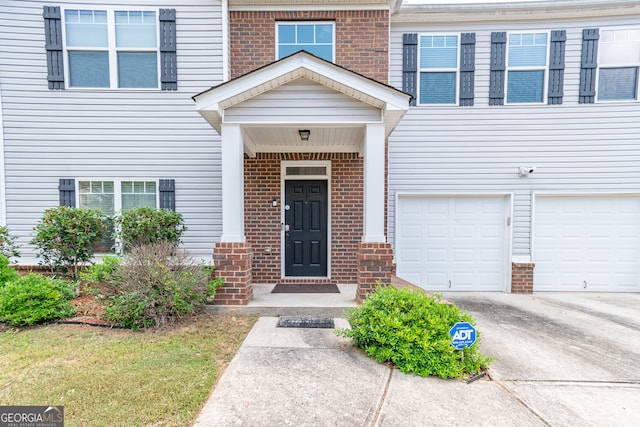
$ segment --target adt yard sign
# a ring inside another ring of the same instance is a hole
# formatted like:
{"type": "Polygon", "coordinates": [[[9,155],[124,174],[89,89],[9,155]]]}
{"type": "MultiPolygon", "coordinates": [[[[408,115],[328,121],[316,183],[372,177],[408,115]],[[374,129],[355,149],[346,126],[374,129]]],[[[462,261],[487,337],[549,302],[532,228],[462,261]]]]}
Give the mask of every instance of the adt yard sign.
{"type": "Polygon", "coordinates": [[[461,350],[466,347],[473,345],[476,341],[476,330],[474,326],[467,322],[458,322],[451,328],[449,332],[451,336],[451,343],[454,348],[461,350]]]}

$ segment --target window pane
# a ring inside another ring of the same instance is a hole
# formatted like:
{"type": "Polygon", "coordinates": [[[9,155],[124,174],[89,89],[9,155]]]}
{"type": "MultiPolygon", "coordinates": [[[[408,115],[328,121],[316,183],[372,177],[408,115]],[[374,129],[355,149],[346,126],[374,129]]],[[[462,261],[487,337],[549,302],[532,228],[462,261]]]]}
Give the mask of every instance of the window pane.
{"type": "Polygon", "coordinates": [[[457,68],[458,36],[421,36],[420,63],[420,67],[424,69],[445,68],[457,68]]]}
{"type": "Polygon", "coordinates": [[[100,209],[106,214],[112,214],[114,211],[114,201],[113,182],[92,181],[90,182],[79,182],[80,196],[80,207],[83,208],[100,209]]]}
{"type": "Polygon", "coordinates": [[[130,209],[130,208],[143,206],[152,207],[156,207],[156,183],[153,181],[144,182],[146,181],[127,181],[122,183],[122,210],[130,209]]]}
{"type": "Polygon", "coordinates": [[[316,43],[333,43],[333,29],[332,25],[323,24],[315,26],[316,30],[316,43]]]}
{"type": "Polygon", "coordinates": [[[118,75],[119,87],[124,88],[158,88],[157,67],[157,56],[156,52],[119,52],[117,56],[118,58],[118,75]]]}
{"type": "Polygon", "coordinates": [[[301,44],[302,43],[315,43],[314,36],[314,29],[313,25],[297,25],[297,43],[301,44]]]}
{"type": "Polygon", "coordinates": [[[544,71],[508,71],[507,98],[507,103],[543,102],[543,91],[544,71]]]}
{"type": "Polygon", "coordinates": [[[138,48],[156,48],[157,44],[157,37],[155,12],[125,11],[115,11],[116,48],[127,48],[131,47],[138,48]]]}
{"type": "Polygon", "coordinates": [[[638,72],[638,67],[628,67],[626,68],[614,68],[608,69],[604,68],[599,70],[598,96],[598,100],[632,100],[636,99],[638,72]]]}
{"type": "Polygon", "coordinates": [[[278,43],[287,43],[291,44],[295,43],[295,25],[278,25],[278,43]]]}
{"type": "Polygon", "coordinates": [[[606,30],[602,32],[600,43],[600,49],[598,61],[600,65],[634,65],[640,62],[640,30],[633,29],[631,30],[606,30]]]}
{"type": "Polygon", "coordinates": [[[448,73],[420,73],[420,104],[454,104],[456,95],[455,91],[456,83],[455,84],[456,75],[455,71],[448,73]]]}
{"type": "Polygon", "coordinates": [[[332,61],[333,53],[332,46],[322,45],[302,45],[301,48],[315,55],[328,61],[332,61]]]}
{"type": "Polygon", "coordinates": [[[72,47],[108,47],[106,11],[78,10],[65,10],[65,19],[66,45],[72,47]]]}
{"type": "Polygon", "coordinates": [[[547,34],[542,33],[536,34],[510,34],[509,37],[508,65],[512,67],[531,66],[546,66],[546,56],[547,34]]]}
{"type": "Polygon", "coordinates": [[[69,61],[70,87],[110,87],[109,76],[109,61],[107,52],[93,52],[69,51],[69,61]]]}

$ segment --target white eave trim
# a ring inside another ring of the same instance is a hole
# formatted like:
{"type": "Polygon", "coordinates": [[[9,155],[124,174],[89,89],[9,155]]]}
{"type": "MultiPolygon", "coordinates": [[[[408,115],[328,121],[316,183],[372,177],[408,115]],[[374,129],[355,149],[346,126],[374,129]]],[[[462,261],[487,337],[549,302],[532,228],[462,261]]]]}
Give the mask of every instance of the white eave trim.
{"type": "Polygon", "coordinates": [[[429,23],[472,22],[495,22],[521,20],[576,19],[612,17],[617,16],[632,16],[640,13],[640,1],[636,0],[545,0],[537,1],[496,3],[486,2],[455,4],[404,4],[397,13],[391,16],[392,23],[429,23]]]}
{"type": "Polygon", "coordinates": [[[381,109],[385,114],[394,112],[400,114],[390,114],[389,118],[395,123],[390,123],[389,131],[394,128],[398,121],[409,108],[410,95],[357,74],[344,69],[315,57],[305,52],[300,52],[289,57],[203,92],[195,96],[196,109],[218,132],[224,116],[224,110],[259,95],[300,78],[305,78],[337,91],[367,104],[381,109]]]}

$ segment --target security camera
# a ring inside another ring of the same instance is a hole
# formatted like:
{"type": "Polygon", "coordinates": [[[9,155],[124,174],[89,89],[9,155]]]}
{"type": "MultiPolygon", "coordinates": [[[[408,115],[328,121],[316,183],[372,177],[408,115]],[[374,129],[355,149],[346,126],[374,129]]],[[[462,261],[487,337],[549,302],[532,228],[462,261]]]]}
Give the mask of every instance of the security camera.
{"type": "Polygon", "coordinates": [[[519,176],[523,177],[527,176],[532,173],[536,170],[536,167],[532,166],[527,166],[523,167],[520,167],[519,170],[519,176]]]}

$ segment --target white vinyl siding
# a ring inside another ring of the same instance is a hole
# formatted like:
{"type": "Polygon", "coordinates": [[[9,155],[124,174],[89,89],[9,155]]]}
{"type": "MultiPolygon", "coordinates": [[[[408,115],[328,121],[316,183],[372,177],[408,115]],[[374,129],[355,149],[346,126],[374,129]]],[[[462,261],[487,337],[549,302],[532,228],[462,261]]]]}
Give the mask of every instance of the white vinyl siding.
{"type": "Polygon", "coordinates": [[[395,245],[396,193],[476,193],[497,192],[514,194],[512,226],[513,239],[512,248],[514,259],[527,260],[531,255],[532,192],[540,189],[571,192],[590,191],[606,192],[635,191],[640,187],[639,158],[640,111],[635,103],[601,103],[586,106],[578,103],[583,29],[637,23],[637,18],[620,19],[540,22],[483,24],[456,23],[452,24],[391,24],[390,81],[395,88],[402,88],[402,37],[405,33],[466,31],[476,33],[475,90],[474,107],[460,109],[416,106],[411,108],[389,138],[389,172],[388,237],[395,245]],[[566,39],[563,105],[532,104],[489,106],[491,31],[524,32],[545,32],[551,30],[566,30],[566,39]],[[527,177],[518,177],[518,168],[522,166],[536,166],[536,171],[527,177]]]}
{"type": "MultiPolygon", "coordinates": [[[[184,246],[195,256],[210,260],[213,248],[221,233],[220,137],[195,110],[191,96],[222,81],[222,21],[220,1],[190,0],[180,2],[160,0],[153,4],[158,8],[176,8],[178,91],[128,89],[108,90],[81,89],[54,91],[48,89],[43,16],[43,5],[59,5],[63,9],[79,8],[76,2],[63,2],[5,0],[0,5],[0,68],[5,147],[7,223],[22,246],[22,264],[34,263],[34,249],[28,244],[31,232],[45,209],[59,205],[59,178],[99,177],[103,180],[145,180],[176,179],[176,210],[183,214],[188,229],[183,238],[184,246]]],[[[116,5],[95,0],[85,0],[81,7],[88,9],[138,10],[140,3],[120,2],[116,5]]]]}

